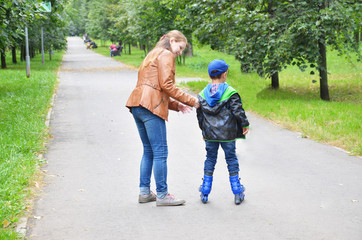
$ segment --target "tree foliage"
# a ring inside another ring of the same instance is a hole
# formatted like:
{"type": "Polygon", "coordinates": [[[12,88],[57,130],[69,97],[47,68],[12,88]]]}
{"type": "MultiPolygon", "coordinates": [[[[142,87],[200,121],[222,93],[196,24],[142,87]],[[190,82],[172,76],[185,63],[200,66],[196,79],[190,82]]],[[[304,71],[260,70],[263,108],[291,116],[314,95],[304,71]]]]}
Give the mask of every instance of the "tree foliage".
{"type": "Polygon", "coordinates": [[[0,11],[0,47],[2,63],[2,68],[6,68],[5,57],[5,52],[11,48],[15,50],[16,47],[20,47],[25,45],[25,34],[24,30],[26,25],[29,30],[29,40],[32,51],[35,55],[35,49],[40,49],[40,30],[42,26],[45,30],[45,49],[64,49],[66,45],[65,37],[66,33],[63,11],[64,7],[64,0],[55,1],[55,0],[50,1],[51,3],[52,9],[50,13],[40,11],[40,1],[27,0],[19,1],[1,0],[0,11]]]}
{"type": "MultiPolygon", "coordinates": [[[[139,44],[149,49],[154,45],[161,36],[170,30],[177,29],[183,32],[192,43],[192,36],[197,38],[201,43],[210,45],[214,49],[234,55],[240,62],[240,69],[245,72],[255,71],[261,76],[271,78],[273,87],[279,87],[278,72],[290,65],[297,65],[303,72],[308,66],[315,69],[309,73],[320,72],[321,92],[328,91],[327,74],[327,64],[324,59],[326,49],[332,49],[347,56],[354,52],[360,57],[358,46],[361,29],[361,3],[357,0],[244,0],[237,1],[229,0],[153,0],[109,0],[101,2],[94,0],[71,0],[67,11],[72,21],[71,28],[77,28],[77,32],[88,32],[96,38],[107,39],[114,41],[120,39],[129,44],[139,44]]],[[[322,99],[328,100],[328,92],[321,94],[322,99]]]]}
{"type": "MultiPolygon", "coordinates": [[[[289,65],[296,65],[303,71],[309,66],[320,72],[321,80],[321,85],[327,82],[326,76],[327,64],[323,62],[323,51],[328,45],[332,49],[336,49],[342,54],[349,54],[352,50],[359,55],[357,42],[354,36],[354,31],[361,29],[361,5],[358,1],[316,0],[287,1],[283,0],[265,0],[253,1],[249,0],[239,1],[198,1],[194,0],[191,8],[192,14],[197,17],[194,23],[196,27],[195,34],[201,42],[210,44],[212,48],[224,51],[234,55],[240,61],[242,71],[255,71],[262,76],[271,77],[289,65]]],[[[329,100],[328,93],[320,95],[322,99],[329,100]]],[[[322,91],[328,91],[328,86],[322,91]]]]}

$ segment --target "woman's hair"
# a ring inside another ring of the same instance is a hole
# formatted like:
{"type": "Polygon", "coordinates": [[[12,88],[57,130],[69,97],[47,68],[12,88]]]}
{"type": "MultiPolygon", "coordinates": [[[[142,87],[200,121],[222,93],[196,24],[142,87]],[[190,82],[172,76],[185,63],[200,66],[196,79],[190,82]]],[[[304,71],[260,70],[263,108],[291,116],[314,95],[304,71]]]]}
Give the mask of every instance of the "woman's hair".
{"type": "Polygon", "coordinates": [[[172,38],[174,38],[176,42],[185,42],[187,47],[188,44],[187,39],[180,31],[176,30],[172,30],[165,35],[163,35],[157,43],[155,47],[149,52],[144,61],[142,65],[145,67],[147,66],[157,58],[164,49],[171,51],[170,40],[172,38]]]}

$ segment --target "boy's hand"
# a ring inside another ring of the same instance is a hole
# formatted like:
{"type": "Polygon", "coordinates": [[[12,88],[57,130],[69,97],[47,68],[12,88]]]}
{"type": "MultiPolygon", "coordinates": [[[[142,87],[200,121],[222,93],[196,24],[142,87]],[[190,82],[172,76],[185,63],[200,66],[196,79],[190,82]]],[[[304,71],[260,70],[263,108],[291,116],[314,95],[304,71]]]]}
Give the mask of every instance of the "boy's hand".
{"type": "Polygon", "coordinates": [[[192,111],[192,107],[185,105],[181,103],[178,103],[178,110],[182,112],[183,114],[188,113],[191,111],[192,111]]]}
{"type": "Polygon", "coordinates": [[[243,128],[243,135],[245,135],[249,132],[249,128],[243,128]]]}

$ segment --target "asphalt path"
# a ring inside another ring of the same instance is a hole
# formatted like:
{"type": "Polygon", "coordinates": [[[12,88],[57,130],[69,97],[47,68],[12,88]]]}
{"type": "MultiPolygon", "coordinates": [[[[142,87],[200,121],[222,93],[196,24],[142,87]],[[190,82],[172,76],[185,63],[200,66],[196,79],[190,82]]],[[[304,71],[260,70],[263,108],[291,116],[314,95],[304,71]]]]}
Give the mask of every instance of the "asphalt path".
{"type": "MultiPolygon", "coordinates": [[[[68,39],[68,49],[59,72],[59,84],[50,123],[52,138],[46,154],[47,165],[43,169],[46,174],[44,187],[35,203],[33,212],[27,224],[27,238],[37,240],[68,240],[173,239],[223,239],[266,240],[297,239],[362,240],[362,159],[332,147],[303,138],[300,134],[286,130],[277,125],[247,113],[251,126],[250,133],[246,140],[237,141],[237,154],[239,159],[241,180],[246,188],[246,199],[240,206],[234,204],[223,153],[220,149],[214,177],[213,187],[207,205],[201,202],[198,190],[202,180],[205,155],[204,143],[197,122],[195,110],[189,114],[171,112],[167,125],[169,150],[168,167],[168,178],[169,192],[187,201],[184,206],[170,207],[156,207],[156,203],[138,204],[139,165],[142,154],[142,147],[134,121],[125,104],[137,80],[137,72],[113,59],[99,55],[86,49],[80,38],[72,37],[68,39]]],[[[152,188],[155,192],[155,185],[152,177],[152,188]]]]}

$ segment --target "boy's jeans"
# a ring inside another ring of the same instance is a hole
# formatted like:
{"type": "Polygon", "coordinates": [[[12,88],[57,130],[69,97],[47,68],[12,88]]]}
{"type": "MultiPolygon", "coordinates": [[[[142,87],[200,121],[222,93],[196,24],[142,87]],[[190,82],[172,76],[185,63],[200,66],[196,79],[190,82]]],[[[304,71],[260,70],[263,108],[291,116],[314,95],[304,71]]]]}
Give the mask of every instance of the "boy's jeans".
{"type": "Polygon", "coordinates": [[[150,194],[150,186],[152,170],[153,169],[156,184],[157,198],[163,198],[168,193],[167,184],[167,161],[168,151],[166,135],[166,129],[165,120],[155,115],[144,107],[132,107],[132,113],[136,123],[143,146],[143,154],[140,169],[140,194],[150,194]]]}
{"type": "Polygon", "coordinates": [[[215,168],[216,160],[217,162],[218,150],[220,144],[221,146],[224,151],[228,169],[230,175],[234,174],[239,172],[239,165],[235,150],[235,141],[227,142],[205,141],[207,154],[204,166],[204,173],[208,175],[213,174],[215,168]]]}

